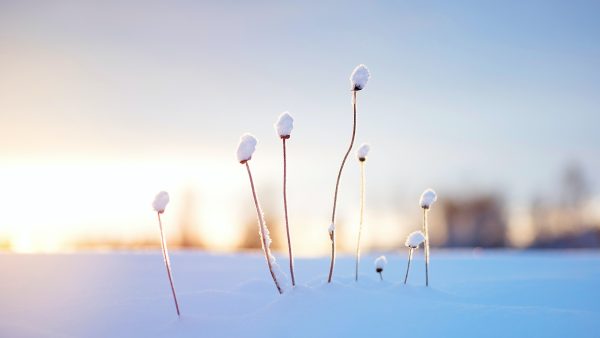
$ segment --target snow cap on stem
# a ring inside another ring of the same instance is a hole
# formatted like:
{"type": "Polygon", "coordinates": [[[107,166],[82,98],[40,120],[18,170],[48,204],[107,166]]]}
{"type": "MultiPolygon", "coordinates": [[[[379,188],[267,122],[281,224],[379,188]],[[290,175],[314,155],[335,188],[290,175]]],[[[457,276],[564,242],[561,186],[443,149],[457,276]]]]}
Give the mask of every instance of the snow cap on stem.
{"type": "Polygon", "coordinates": [[[353,71],[350,78],[351,85],[352,91],[359,91],[363,89],[366,85],[370,77],[370,73],[366,66],[360,63],[353,71]]]}
{"type": "Polygon", "coordinates": [[[423,233],[420,231],[412,231],[407,237],[405,244],[405,246],[411,248],[416,249],[425,241],[425,237],[423,233]]]}
{"type": "Polygon", "coordinates": [[[359,161],[362,162],[366,161],[367,156],[370,150],[370,145],[366,143],[363,143],[358,149],[356,154],[359,161]]]}
{"type": "Polygon", "coordinates": [[[335,231],[335,224],[333,223],[331,223],[328,228],[328,232],[331,238],[332,238],[333,235],[335,231]]]}
{"type": "Polygon", "coordinates": [[[275,125],[274,126],[280,138],[284,139],[288,139],[290,137],[292,129],[293,129],[293,121],[294,123],[293,117],[288,113],[290,112],[284,111],[279,117],[275,125]]]}
{"type": "Polygon", "coordinates": [[[434,190],[430,189],[426,189],[422,194],[420,198],[420,204],[421,208],[425,209],[429,209],[437,199],[437,196],[434,190]]]}
{"type": "Polygon", "coordinates": [[[375,268],[377,273],[381,273],[384,269],[387,263],[387,260],[385,256],[379,256],[375,261],[375,268]]]}
{"type": "Polygon", "coordinates": [[[155,197],[155,198],[152,204],[154,210],[157,212],[162,214],[165,210],[166,206],[169,202],[169,196],[167,192],[165,191],[160,191],[155,197]]]}
{"type": "Polygon", "coordinates": [[[242,164],[246,163],[247,161],[251,159],[257,144],[257,140],[252,134],[246,133],[240,137],[240,139],[237,151],[237,155],[238,161],[242,164]]]}

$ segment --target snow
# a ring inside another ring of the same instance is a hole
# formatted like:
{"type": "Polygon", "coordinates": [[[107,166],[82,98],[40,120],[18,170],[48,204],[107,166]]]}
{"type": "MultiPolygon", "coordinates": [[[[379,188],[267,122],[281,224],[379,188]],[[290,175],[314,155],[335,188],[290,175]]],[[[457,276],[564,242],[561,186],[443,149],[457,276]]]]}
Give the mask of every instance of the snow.
{"type": "Polygon", "coordinates": [[[407,237],[405,244],[406,247],[413,248],[418,248],[425,240],[425,235],[420,231],[412,231],[407,237]]]}
{"type": "Polygon", "coordinates": [[[376,258],[374,263],[375,265],[376,270],[383,271],[387,263],[387,260],[385,256],[378,256],[380,257],[376,258]]]}
{"type": "Polygon", "coordinates": [[[293,117],[286,111],[281,114],[278,119],[274,126],[276,130],[278,135],[282,138],[289,138],[290,135],[293,128],[293,117]]]}
{"type": "Polygon", "coordinates": [[[353,71],[350,77],[351,87],[352,90],[357,91],[364,89],[370,77],[370,73],[366,66],[360,63],[353,71]]]}
{"type": "Polygon", "coordinates": [[[430,208],[437,199],[437,196],[434,190],[430,189],[426,189],[422,194],[420,198],[420,204],[421,208],[428,209],[430,208]]]}
{"type": "MultiPolygon", "coordinates": [[[[179,320],[175,314],[161,254],[158,250],[149,252],[95,253],[40,255],[0,254],[3,276],[0,282],[0,337],[22,338],[37,337],[266,337],[397,337],[408,331],[411,337],[597,337],[600,308],[598,288],[600,284],[600,253],[596,251],[538,252],[492,251],[483,250],[453,251],[436,250],[432,256],[433,276],[430,287],[424,287],[424,268],[422,250],[415,254],[409,284],[402,285],[407,261],[404,252],[388,252],[385,280],[381,281],[371,266],[365,266],[357,283],[354,279],[354,256],[340,255],[336,262],[336,275],[331,285],[326,283],[329,258],[297,258],[295,262],[297,287],[281,295],[277,293],[265,265],[263,253],[216,254],[204,252],[173,251],[171,257],[182,315],[179,320]]],[[[372,260],[382,253],[363,257],[372,260]]]]}
{"type": "Polygon", "coordinates": [[[335,224],[333,223],[331,223],[328,228],[328,232],[330,236],[334,234],[333,233],[335,232],[335,224]]]}
{"type": "Polygon", "coordinates": [[[275,256],[271,252],[270,246],[272,242],[270,235],[262,209],[261,210],[259,205],[261,219],[258,223],[259,231],[259,235],[261,240],[261,244],[267,258],[270,262],[277,282],[283,291],[285,288],[285,284],[287,277],[282,271],[277,263],[275,256]],[[264,235],[264,241],[262,240],[264,235]]]}
{"type": "Polygon", "coordinates": [[[365,161],[368,154],[370,150],[370,145],[366,143],[363,143],[358,149],[356,154],[359,161],[365,161]]]}
{"type": "Polygon", "coordinates": [[[237,155],[238,161],[242,164],[251,159],[256,147],[257,143],[257,139],[252,135],[248,133],[244,133],[240,138],[240,139],[237,151],[237,155]]]}
{"type": "Polygon", "coordinates": [[[155,197],[155,198],[152,204],[154,210],[159,213],[163,213],[164,212],[166,207],[169,202],[169,196],[167,192],[165,191],[160,191],[155,197]]]}

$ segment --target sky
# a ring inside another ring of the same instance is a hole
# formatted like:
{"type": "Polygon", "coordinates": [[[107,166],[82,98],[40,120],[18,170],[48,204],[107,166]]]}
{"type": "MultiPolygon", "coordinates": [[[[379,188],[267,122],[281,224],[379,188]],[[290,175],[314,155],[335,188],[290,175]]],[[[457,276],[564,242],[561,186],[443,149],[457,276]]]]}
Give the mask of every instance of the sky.
{"type": "MultiPolygon", "coordinates": [[[[418,226],[417,198],[424,189],[433,186],[441,197],[487,192],[501,193],[511,210],[523,210],[536,195],[553,196],[562,173],[569,163],[578,163],[586,173],[592,193],[597,199],[600,180],[600,20],[600,3],[592,1],[383,1],[259,2],[226,1],[0,1],[0,174],[1,204],[0,236],[22,251],[55,251],[77,238],[123,238],[156,234],[155,216],[149,206],[156,191],[167,190],[172,194],[171,211],[165,214],[167,223],[176,224],[183,208],[182,197],[194,194],[194,219],[214,249],[228,249],[239,237],[238,223],[253,215],[252,202],[245,171],[234,158],[239,135],[251,131],[260,141],[252,166],[267,214],[281,218],[281,144],[272,126],[280,112],[291,111],[296,125],[288,145],[290,214],[305,253],[327,251],[327,229],[337,169],[351,133],[350,73],[357,64],[367,64],[373,77],[358,97],[357,143],[370,142],[372,150],[367,167],[367,224],[372,224],[371,239],[384,241],[394,229],[407,232],[418,226]]],[[[343,176],[340,201],[340,221],[355,228],[358,202],[358,164],[351,160],[343,176]]]]}

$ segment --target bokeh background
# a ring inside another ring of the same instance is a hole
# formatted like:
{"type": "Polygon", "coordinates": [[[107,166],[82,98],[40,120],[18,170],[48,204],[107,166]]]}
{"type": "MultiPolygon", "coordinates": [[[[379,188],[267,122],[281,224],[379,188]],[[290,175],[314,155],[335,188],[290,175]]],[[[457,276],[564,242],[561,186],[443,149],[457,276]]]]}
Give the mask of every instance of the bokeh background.
{"type": "MultiPolygon", "coordinates": [[[[245,169],[234,158],[240,134],[251,131],[260,141],[252,164],[259,194],[277,248],[285,249],[281,184],[281,144],[272,127],[279,113],[288,110],[295,116],[295,128],[288,144],[290,220],[296,254],[303,256],[325,255],[330,247],[327,231],[337,169],[350,137],[352,120],[348,77],[356,64],[365,63],[373,75],[366,89],[359,93],[357,144],[368,141],[373,148],[367,164],[367,218],[366,247],[377,250],[400,248],[407,233],[420,228],[418,199],[424,188],[433,187],[440,197],[432,212],[431,237],[435,246],[462,247],[574,248],[600,246],[600,40],[600,3],[593,1],[290,1],[0,1],[0,248],[18,252],[59,252],[76,250],[158,248],[158,226],[150,204],[157,191],[168,190],[172,198],[164,217],[171,246],[222,251],[250,249],[259,247],[255,215],[245,169]]],[[[358,221],[359,164],[353,157],[344,172],[339,203],[338,239],[342,250],[353,251],[358,221]]]]}

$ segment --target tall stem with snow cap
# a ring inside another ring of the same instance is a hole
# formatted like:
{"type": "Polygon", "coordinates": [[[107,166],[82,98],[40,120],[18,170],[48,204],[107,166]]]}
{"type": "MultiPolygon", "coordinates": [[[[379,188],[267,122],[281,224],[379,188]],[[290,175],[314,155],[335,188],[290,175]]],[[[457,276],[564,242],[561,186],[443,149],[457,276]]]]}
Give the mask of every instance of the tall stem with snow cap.
{"type": "Polygon", "coordinates": [[[180,316],[180,311],[175,290],[171,269],[171,266],[167,247],[167,243],[162,224],[161,214],[165,212],[166,207],[170,200],[169,195],[166,191],[161,191],[156,195],[152,205],[153,209],[156,211],[158,220],[161,240],[161,245],[163,258],[167,272],[170,285],[176,309],[177,315],[180,316]]]}
{"type": "Polygon", "coordinates": [[[275,268],[278,268],[275,262],[275,257],[271,256],[270,248],[271,240],[269,236],[269,232],[266,226],[263,214],[259,204],[249,163],[255,151],[258,140],[252,135],[247,133],[241,136],[237,151],[237,158],[239,163],[245,165],[248,175],[251,187],[253,199],[257,214],[259,230],[259,234],[267,263],[271,276],[279,293],[284,293],[277,279],[275,268]]]}
{"type": "Polygon", "coordinates": [[[352,149],[354,143],[356,131],[356,115],[357,117],[356,108],[356,103],[357,91],[364,89],[371,75],[365,65],[360,64],[354,69],[350,77],[352,95],[353,117],[353,125],[351,141],[341,163],[339,171],[337,176],[334,196],[333,207],[331,218],[331,223],[329,229],[329,235],[332,243],[331,246],[332,249],[330,266],[329,270],[328,283],[331,283],[334,270],[336,249],[335,242],[336,238],[335,233],[336,229],[335,224],[335,220],[339,185],[343,169],[346,161],[352,149]]]}
{"type": "Polygon", "coordinates": [[[428,227],[428,222],[427,218],[429,210],[436,201],[437,199],[437,195],[433,189],[427,189],[422,193],[419,204],[423,210],[423,221],[424,243],[425,256],[426,274],[426,286],[428,286],[429,278],[429,265],[430,245],[428,227]]]}
{"type": "Polygon", "coordinates": [[[253,179],[248,161],[245,161],[244,163],[246,167],[250,182],[254,202],[256,209],[259,222],[259,231],[261,239],[263,249],[270,273],[277,289],[280,294],[284,293],[283,292],[280,286],[274,271],[273,266],[271,259],[272,256],[270,252],[270,243],[267,243],[268,235],[266,232],[266,227],[261,209],[259,205],[254,185],[253,179]]]}
{"type": "Polygon", "coordinates": [[[278,136],[279,136],[282,141],[283,151],[283,198],[284,206],[285,222],[288,246],[289,266],[291,276],[292,286],[295,286],[294,264],[292,248],[288,215],[287,192],[287,161],[286,142],[291,136],[294,119],[287,110],[280,115],[274,126],[278,136]]]}

